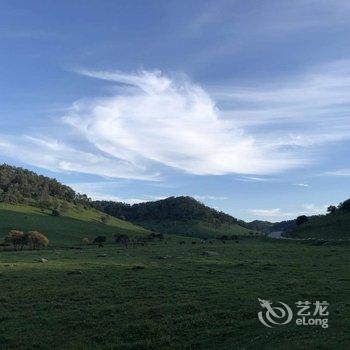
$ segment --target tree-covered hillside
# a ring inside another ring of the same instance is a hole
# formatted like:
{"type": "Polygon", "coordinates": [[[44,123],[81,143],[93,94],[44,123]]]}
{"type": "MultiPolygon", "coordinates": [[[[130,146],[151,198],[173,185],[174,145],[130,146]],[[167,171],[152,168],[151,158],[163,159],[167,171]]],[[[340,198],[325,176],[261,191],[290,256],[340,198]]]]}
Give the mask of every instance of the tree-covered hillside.
{"type": "Polygon", "coordinates": [[[255,234],[256,233],[242,226],[242,222],[229,215],[206,206],[193,198],[185,195],[180,197],[171,197],[161,200],[131,205],[123,203],[108,201],[97,201],[93,202],[95,208],[117,218],[123,219],[137,223],[146,228],[156,231],[174,234],[181,234],[205,238],[226,235],[232,236],[239,235],[255,234]]]}
{"type": "Polygon", "coordinates": [[[86,205],[90,205],[90,200],[86,195],[77,193],[70,187],[62,184],[55,179],[50,178],[40,175],[28,170],[4,164],[0,166],[0,202],[11,203],[18,203],[41,204],[46,207],[50,204],[54,205],[54,199],[58,199],[77,204],[78,203],[86,205]]]}
{"type": "Polygon", "coordinates": [[[206,206],[193,198],[188,196],[181,196],[179,197],[170,197],[163,200],[142,203],[131,205],[119,202],[105,201],[94,201],[93,204],[95,208],[108,214],[116,217],[133,221],[154,220],[177,220],[181,221],[196,220],[200,220],[217,224],[224,223],[237,224],[238,220],[235,218],[229,215],[206,206]]]}

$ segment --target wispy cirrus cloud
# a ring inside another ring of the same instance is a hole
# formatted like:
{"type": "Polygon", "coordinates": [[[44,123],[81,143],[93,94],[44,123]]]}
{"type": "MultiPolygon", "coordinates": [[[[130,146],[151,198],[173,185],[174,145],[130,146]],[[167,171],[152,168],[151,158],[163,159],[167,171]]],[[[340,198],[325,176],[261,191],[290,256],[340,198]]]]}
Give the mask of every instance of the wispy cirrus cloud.
{"type": "Polygon", "coordinates": [[[20,136],[22,137],[0,135],[0,154],[17,159],[24,163],[29,164],[56,172],[75,172],[98,175],[112,178],[116,177],[153,181],[157,180],[159,176],[157,173],[150,173],[144,168],[121,159],[106,156],[96,152],[90,152],[77,149],[55,139],[47,138],[40,138],[29,136],[20,136]]]}
{"type": "Polygon", "coordinates": [[[320,145],[350,139],[350,122],[348,115],[350,108],[350,72],[346,60],[326,65],[281,84],[270,84],[256,88],[233,87],[228,85],[207,90],[183,76],[167,76],[158,71],[141,71],[131,74],[120,72],[101,72],[81,70],[77,73],[90,77],[109,81],[117,88],[110,96],[86,99],[75,102],[62,119],[61,133],[49,132],[44,137],[40,135],[20,137],[0,136],[0,153],[33,165],[55,171],[73,171],[115,178],[144,179],[154,180],[159,178],[161,170],[167,169],[198,175],[246,174],[242,181],[272,181],[267,177],[260,176],[281,172],[300,166],[304,166],[315,160],[315,153],[320,145]],[[227,106],[219,108],[223,100],[227,106]]]}
{"type": "Polygon", "coordinates": [[[350,169],[337,169],[339,170],[328,171],[321,174],[321,175],[330,176],[348,177],[350,176],[350,169]]]}
{"type": "Polygon", "coordinates": [[[252,135],[245,133],[243,129],[237,127],[234,122],[222,119],[214,101],[204,89],[186,79],[171,79],[157,71],[142,71],[135,74],[126,74],[119,72],[107,72],[79,71],[84,75],[134,87],[134,89],[129,88],[115,96],[76,103],[71,113],[64,118],[68,124],[80,131],[83,136],[98,149],[111,156],[117,156],[132,163],[142,164],[147,160],[197,175],[218,175],[232,173],[268,174],[281,171],[301,164],[302,160],[285,151],[281,152],[276,148],[272,150],[268,143],[257,143],[252,135]]]}
{"type": "Polygon", "coordinates": [[[350,60],[342,60],[320,65],[295,77],[291,77],[281,82],[271,82],[249,87],[212,86],[209,90],[216,100],[224,102],[227,106],[224,114],[226,118],[233,121],[248,132],[254,133],[257,140],[265,141],[269,138],[271,147],[313,147],[329,143],[342,141],[350,139],[350,60]]]}

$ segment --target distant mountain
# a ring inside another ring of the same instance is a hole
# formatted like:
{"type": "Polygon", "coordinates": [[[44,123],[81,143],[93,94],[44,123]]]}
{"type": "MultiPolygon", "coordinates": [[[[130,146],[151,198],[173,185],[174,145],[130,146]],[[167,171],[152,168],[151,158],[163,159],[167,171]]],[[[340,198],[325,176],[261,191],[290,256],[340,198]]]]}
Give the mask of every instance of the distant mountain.
{"type": "MultiPolygon", "coordinates": [[[[167,233],[184,234],[192,236],[207,237],[213,237],[219,235],[240,235],[249,234],[250,230],[242,226],[237,219],[227,214],[206,206],[202,203],[189,196],[181,196],[179,197],[171,197],[161,200],[131,205],[119,202],[105,201],[94,201],[93,206],[97,209],[115,217],[135,222],[146,228],[167,233]]],[[[253,235],[256,233],[251,230],[253,235]]]]}
{"type": "Polygon", "coordinates": [[[255,220],[253,221],[248,223],[244,223],[244,226],[252,230],[255,230],[262,233],[266,234],[270,234],[270,233],[279,231],[285,232],[293,228],[296,224],[296,220],[290,220],[274,223],[267,221],[255,220]]]}

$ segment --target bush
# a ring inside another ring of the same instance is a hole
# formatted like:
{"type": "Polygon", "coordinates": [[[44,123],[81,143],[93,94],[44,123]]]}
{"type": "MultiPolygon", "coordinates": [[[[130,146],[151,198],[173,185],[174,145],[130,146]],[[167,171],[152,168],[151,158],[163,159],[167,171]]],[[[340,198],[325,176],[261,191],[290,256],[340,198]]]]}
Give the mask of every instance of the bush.
{"type": "Polygon", "coordinates": [[[297,217],[296,222],[297,225],[300,225],[304,223],[308,222],[308,217],[304,215],[300,215],[302,216],[297,217]]]}
{"type": "Polygon", "coordinates": [[[127,249],[128,244],[130,243],[130,239],[128,235],[126,234],[115,234],[114,237],[115,242],[118,243],[123,244],[127,249]]]}
{"type": "Polygon", "coordinates": [[[26,238],[27,236],[27,241],[30,248],[33,249],[37,249],[42,248],[48,246],[49,242],[48,238],[44,235],[41,233],[37,231],[31,231],[25,234],[26,238]]]}
{"type": "Polygon", "coordinates": [[[105,242],[106,241],[106,237],[104,236],[98,236],[94,239],[93,243],[101,244],[105,242]]]}
{"type": "Polygon", "coordinates": [[[89,238],[85,237],[86,238],[83,238],[81,242],[86,245],[88,245],[90,242],[89,238]]]}
{"type": "Polygon", "coordinates": [[[27,243],[27,238],[25,234],[21,231],[15,230],[11,230],[5,238],[5,242],[8,243],[13,244],[15,250],[22,250],[25,244],[26,245],[27,243]]]}
{"type": "Polygon", "coordinates": [[[53,209],[52,212],[52,216],[60,216],[60,211],[57,209],[53,209]]]}

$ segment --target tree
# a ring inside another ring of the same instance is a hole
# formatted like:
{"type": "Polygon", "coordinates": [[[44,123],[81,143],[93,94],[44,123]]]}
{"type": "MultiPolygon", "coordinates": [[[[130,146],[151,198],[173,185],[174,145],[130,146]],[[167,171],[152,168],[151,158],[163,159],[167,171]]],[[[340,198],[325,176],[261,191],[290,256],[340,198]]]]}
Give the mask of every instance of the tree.
{"type": "Polygon", "coordinates": [[[331,205],[327,208],[327,212],[331,214],[335,212],[336,212],[337,208],[335,207],[337,206],[331,205]]]}
{"type": "Polygon", "coordinates": [[[69,210],[69,206],[67,202],[65,201],[64,200],[60,206],[60,211],[63,213],[67,212],[69,210]]]}
{"type": "Polygon", "coordinates": [[[93,243],[101,244],[105,242],[106,241],[106,237],[104,236],[98,236],[94,239],[93,243]]]}
{"type": "Polygon", "coordinates": [[[296,224],[299,225],[303,224],[304,223],[308,222],[308,217],[304,215],[300,215],[302,216],[298,216],[296,220],[296,224]]]}
{"type": "Polygon", "coordinates": [[[39,201],[39,205],[41,209],[49,208],[51,204],[49,193],[49,189],[48,184],[45,184],[45,185],[41,193],[39,201]]]}
{"type": "Polygon", "coordinates": [[[60,211],[57,209],[53,209],[52,212],[52,216],[60,216],[60,211]]]}
{"type": "Polygon", "coordinates": [[[350,199],[347,200],[339,204],[338,208],[341,210],[346,211],[350,211],[350,199]]]}
{"type": "Polygon", "coordinates": [[[5,242],[13,244],[15,250],[22,250],[25,244],[26,245],[27,243],[27,238],[23,232],[21,231],[15,230],[11,230],[5,238],[5,242]]]}
{"type": "Polygon", "coordinates": [[[86,245],[88,245],[90,242],[89,238],[86,237],[82,239],[82,243],[86,245]]]}
{"type": "Polygon", "coordinates": [[[48,246],[49,242],[48,238],[43,234],[37,231],[29,231],[29,232],[25,234],[26,235],[28,244],[31,249],[37,249],[42,248],[48,246]]]}
{"type": "Polygon", "coordinates": [[[110,217],[107,215],[105,215],[100,218],[100,219],[103,224],[105,224],[109,221],[110,217]]]}
{"type": "Polygon", "coordinates": [[[115,234],[114,237],[115,242],[118,243],[122,244],[123,245],[127,248],[129,243],[130,243],[130,239],[128,235],[126,234],[115,234]]]}

